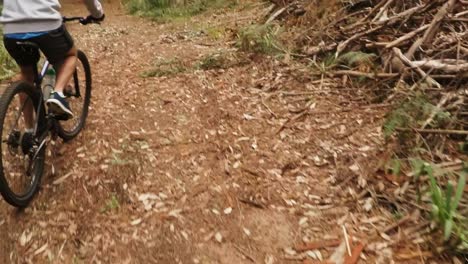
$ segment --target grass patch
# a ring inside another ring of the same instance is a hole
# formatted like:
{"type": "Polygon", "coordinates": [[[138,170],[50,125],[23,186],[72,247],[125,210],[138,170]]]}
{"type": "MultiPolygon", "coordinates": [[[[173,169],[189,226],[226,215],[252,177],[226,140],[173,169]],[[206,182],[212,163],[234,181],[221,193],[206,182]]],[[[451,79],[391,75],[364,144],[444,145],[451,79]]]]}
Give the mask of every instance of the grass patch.
{"type": "Polygon", "coordinates": [[[226,34],[226,29],[223,27],[208,27],[204,29],[203,30],[203,31],[210,39],[215,40],[220,40],[224,38],[226,34]]]}
{"type": "Polygon", "coordinates": [[[237,38],[237,45],[240,50],[248,52],[271,54],[278,53],[282,52],[281,43],[278,38],[281,31],[281,29],[279,26],[272,24],[254,24],[244,28],[239,31],[237,38]]]}
{"type": "Polygon", "coordinates": [[[325,73],[336,68],[345,69],[355,69],[361,72],[371,72],[377,68],[376,63],[377,55],[360,51],[353,51],[342,54],[336,58],[335,53],[329,53],[324,56],[321,60],[316,62],[314,61],[308,66],[322,73],[325,73]]]}
{"type": "Polygon", "coordinates": [[[195,68],[199,70],[207,70],[226,69],[239,66],[245,65],[251,62],[245,55],[245,54],[226,51],[221,51],[204,55],[195,65],[195,68]]]}
{"type": "MultiPolygon", "coordinates": [[[[435,116],[429,127],[434,128],[442,127],[450,121],[451,117],[450,113],[436,108],[425,96],[420,94],[409,98],[388,114],[387,113],[386,121],[383,126],[384,136],[387,138],[394,134],[397,128],[407,128],[420,127],[427,118],[435,111],[435,116]]],[[[399,133],[404,138],[406,133],[399,133]]]]}
{"type": "Polygon", "coordinates": [[[237,6],[237,1],[231,0],[192,0],[188,1],[166,0],[126,0],[126,7],[131,14],[147,17],[159,22],[166,22],[174,20],[187,18],[204,12],[210,9],[227,8],[237,6]]]}
{"type": "Polygon", "coordinates": [[[165,60],[158,60],[153,67],[153,68],[147,71],[143,72],[142,77],[155,77],[170,76],[181,73],[186,72],[187,68],[183,63],[182,61],[177,58],[173,58],[175,59],[165,60]]]}
{"type": "Polygon", "coordinates": [[[218,69],[225,68],[226,65],[228,61],[224,54],[220,53],[216,53],[214,54],[210,54],[203,56],[199,63],[198,62],[197,68],[204,70],[218,69]]]}
{"type": "Polygon", "coordinates": [[[120,208],[120,205],[119,200],[118,200],[116,195],[114,194],[112,194],[108,200],[107,199],[106,203],[100,210],[101,213],[111,212],[116,210],[120,208]]]}
{"type": "Polygon", "coordinates": [[[443,234],[443,242],[455,251],[464,252],[468,251],[468,219],[466,215],[462,215],[458,210],[463,195],[466,182],[466,177],[468,170],[466,167],[460,172],[445,173],[435,166],[420,160],[413,160],[414,176],[419,177],[426,174],[429,178],[429,186],[428,190],[432,207],[431,213],[431,217],[443,234]],[[447,182],[444,187],[440,183],[442,177],[448,178],[447,182]],[[455,185],[449,179],[458,178],[455,185]],[[436,175],[441,176],[436,178],[436,175]]]}

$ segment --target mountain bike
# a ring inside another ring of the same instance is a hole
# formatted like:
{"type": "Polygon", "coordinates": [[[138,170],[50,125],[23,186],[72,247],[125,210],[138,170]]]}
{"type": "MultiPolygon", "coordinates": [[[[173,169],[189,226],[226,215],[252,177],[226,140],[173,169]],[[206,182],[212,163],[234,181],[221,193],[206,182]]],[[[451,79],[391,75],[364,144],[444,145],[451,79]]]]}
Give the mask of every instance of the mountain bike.
{"type": "MultiPolygon", "coordinates": [[[[46,147],[51,140],[55,140],[59,137],[66,141],[70,140],[77,136],[84,126],[87,115],[91,97],[91,71],[88,59],[83,51],[78,51],[78,57],[77,66],[69,85],[64,92],[75,114],[73,118],[68,120],[49,111],[45,106],[45,101],[42,83],[47,72],[52,65],[45,59],[40,73],[36,64],[34,68],[35,76],[34,85],[23,81],[16,82],[7,87],[0,99],[0,133],[1,137],[0,152],[0,193],[8,203],[16,207],[26,207],[38,191],[43,173],[46,155],[46,147]],[[25,136],[25,122],[23,112],[27,107],[33,108],[34,129],[25,136]]],[[[64,22],[78,21],[84,25],[82,17],[63,17],[64,22]]],[[[37,48],[36,44],[25,40],[17,43],[29,48],[37,48]]]]}

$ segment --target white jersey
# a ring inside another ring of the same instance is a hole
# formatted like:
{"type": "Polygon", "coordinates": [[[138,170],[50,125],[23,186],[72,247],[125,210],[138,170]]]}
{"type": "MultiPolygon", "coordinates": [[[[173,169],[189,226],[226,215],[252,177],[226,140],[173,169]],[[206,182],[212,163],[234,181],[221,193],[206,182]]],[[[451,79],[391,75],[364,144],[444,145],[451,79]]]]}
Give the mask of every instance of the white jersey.
{"type": "MultiPolygon", "coordinates": [[[[62,16],[60,13],[61,6],[58,0],[4,0],[2,13],[0,18],[0,22],[4,25],[3,31],[5,34],[16,33],[24,33],[50,31],[59,28],[62,24],[62,16]]],[[[93,17],[98,18],[102,17],[103,13],[103,9],[99,0],[84,0],[85,5],[93,17]]]]}

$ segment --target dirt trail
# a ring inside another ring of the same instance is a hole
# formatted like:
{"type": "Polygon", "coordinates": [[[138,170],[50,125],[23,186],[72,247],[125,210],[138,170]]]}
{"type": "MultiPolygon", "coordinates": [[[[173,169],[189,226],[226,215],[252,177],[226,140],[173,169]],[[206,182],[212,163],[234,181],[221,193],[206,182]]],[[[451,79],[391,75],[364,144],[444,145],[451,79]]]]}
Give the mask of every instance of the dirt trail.
{"type": "MultiPolygon", "coordinates": [[[[43,181],[42,190],[29,208],[22,213],[0,202],[0,262],[63,263],[283,263],[301,260],[290,249],[302,241],[342,237],[342,223],[354,234],[373,227],[361,224],[361,206],[352,199],[345,200],[338,193],[355,191],[347,185],[347,178],[354,179],[356,171],[367,171],[369,157],[375,154],[380,144],[379,117],[383,111],[377,107],[359,107],[361,98],[343,91],[333,92],[340,84],[321,83],[319,78],[311,78],[290,64],[270,58],[250,57],[248,61],[223,70],[196,70],[189,65],[195,65],[203,55],[221,51],[232,52],[232,48],[223,41],[215,41],[199,30],[208,25],[233,26],[241,15],[253,15],[257,10],[240,10],[195,18],[191,22],[161,25],[125,14],[117,3],[107,7],[108,19],[103,26],[69,26],[78,43],[91,59],[94,82],[92,105],[86,129],[76,140],[66,144],[59,142],[53,149],[50,159],[57,174],[51,175],[51,163],[43,181]],[[152,68],[155,59],[171,60],[177,57],[189,70],[169,76],[142,78],[141,73],[152,68]],[[307,91],[305,99],[298,91],[307,91]],[[53,183],[63,176],[60,184],[53,183]]],[[[79,15],[84,13],[82,7],[67,3],[65,13],[79,15]]],[[[318,252],[326,257],[334,250],[318,252]]]]}

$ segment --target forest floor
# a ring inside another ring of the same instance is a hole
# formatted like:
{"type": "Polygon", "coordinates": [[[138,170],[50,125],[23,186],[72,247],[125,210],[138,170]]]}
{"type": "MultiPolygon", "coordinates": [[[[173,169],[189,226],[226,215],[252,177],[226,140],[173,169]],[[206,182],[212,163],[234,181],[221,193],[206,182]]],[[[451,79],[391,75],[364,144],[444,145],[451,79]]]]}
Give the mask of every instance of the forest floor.
{"type": "MultiPolygon", "coordinates": [[[[93,72],[92,102],[86,128],[74,141],[52,145],[41,190],[27,209],[20,211],[0,202],[0,263],[301,263],[306,259],[345,258],[347,236],[352,248],[361,243],[366,244],[359,263],[419,262],[429,254],[418,249],[417,244],[406,244],[390,238],[384,233],[398,232],[398,226],[388,230],[398,219],[385,204],[385,197],[372,197],[363,189],[369,180],[380,179],[375,170],[380,156],[385,154],[381,125],[388,106],[368,104],[360,93],[340,82],[330,83],[308,74],[308,69],[290,60],[261,55],[238,54],[232,44],[231,29],[241,26],[261,10],[253,6],[205,14],[183,22],[160,24],[126,14],[119,4],[107,5],[107,18],[104,24],[88,26],[70,25],[69,29],[80,48],[89,55],[93,72]],[[205,59],[227,53],[232,59],[229,65],[206,70],[196,66],[209,64],[205,59]],[[328,246],[312,247],[307,251],[297,247],[317,240],[324,245],[332,240],[340,240],[328,246]],[[154,67],[165,63],[170,67],[162,72],[154,67]],[[156,77],[144,77],[145,72],[156,77]]],[[[76,4],[65,4],[65,15],[84,15],[86,10],[76,4]]]]}

